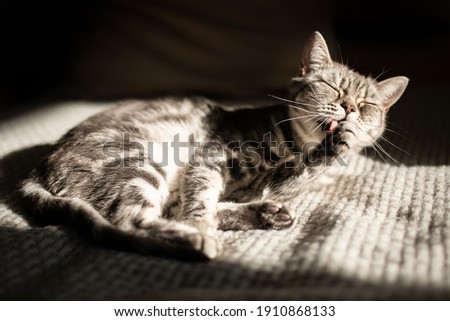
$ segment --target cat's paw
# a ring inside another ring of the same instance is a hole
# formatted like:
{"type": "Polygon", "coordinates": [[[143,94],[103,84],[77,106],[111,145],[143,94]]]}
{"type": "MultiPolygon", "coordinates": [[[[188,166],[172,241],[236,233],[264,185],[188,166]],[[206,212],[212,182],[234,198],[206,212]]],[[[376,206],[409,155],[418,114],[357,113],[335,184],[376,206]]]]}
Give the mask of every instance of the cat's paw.
{"type": "Polygon", "coordinates": [[[221,251],[222,251],[222,247],[220,243],[216,238],[205,235],[201,233],[196,233],[188,236],[189,243],[192,247],[192,249],[196,251],[200,258],[206,259],[208,260],[213,259],[220,255],[221,251]]]}
{"type": "Polygon", "coordinates": [[[346,156],[348,153],[354,146],[357,140],[356,136],[357,132],[357,128],[351,123],[347,121],[343,121],[339,126],[338,130],[328,137],[328,149],[331,153],[332,156],[346,156]]]}
{"type": "Polygon", "coordinates": [[[273,229],[278,230],[287,228],[292,226],[294,220],[292,216],[286,208],[281,203],[269,200],[255,203],[251,205],[252,209],[255,210],[263,228],[268,229],[273,229]]]}

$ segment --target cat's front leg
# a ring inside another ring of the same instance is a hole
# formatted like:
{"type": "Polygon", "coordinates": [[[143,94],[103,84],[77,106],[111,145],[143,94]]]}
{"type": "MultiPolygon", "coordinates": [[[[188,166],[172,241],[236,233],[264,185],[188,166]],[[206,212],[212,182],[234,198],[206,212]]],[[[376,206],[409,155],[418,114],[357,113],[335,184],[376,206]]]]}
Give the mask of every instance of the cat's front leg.
{"type": "MultiPolygon", "coordinates": [[[[350,153],[359,151],[356,137],[358,129],[355,124],[347,121],[342,121],[339,125],[338,129],[332,133],[329,133],[315,154],[320,166],[329,166],[335,164],[345,165],[346,161],[345,160],[350,153]]],[[[307,165],[311,165],[311,163],[307,163],[307,165]]]]}
{"type": "Polygon", "coordinates": [[[224,169],[223,165],[225,156],[220,155],[210,155],[201,150],[197,150],[190,161],[185,168],[180,186],[180,190],[181,210],[176,219],[196,228],[209,237],[215,237],[218,225],[218,221],[216,216],[218,200],[223,190],[224,182],[224,169]]]}
{"type": "Polygon", "coordinates": [[[285,199],[291,199],[303,192],[308,185],[335,165],[345,166],[347,157],[353,150],[357,150],[356,132],[357,128],[352,124],[348,122],[342,122],[338,130],[328,134],[324,140],[315,150],[306,157],[298,155],[293,159],[288,162],[281,164],[259,179],[259,184],[263,200],[270,199],[278,200],[285,199]]]}

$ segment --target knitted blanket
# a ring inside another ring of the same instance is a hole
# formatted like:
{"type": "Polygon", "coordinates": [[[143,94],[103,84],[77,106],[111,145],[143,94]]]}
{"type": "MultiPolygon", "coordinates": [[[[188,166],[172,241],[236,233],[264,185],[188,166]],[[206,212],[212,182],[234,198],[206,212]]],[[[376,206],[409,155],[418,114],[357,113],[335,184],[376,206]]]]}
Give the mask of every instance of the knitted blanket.
{"type": "Polygon", "coordinates": [[[44,226],[23,209],[16,186],[49,150],[49,146],[67,130],[90,115],[109,107],[108,103],[64,102],[2,111],[0,123],[0,299],[78,300],[193,299],[297,299],[450,299],[450,197],[449,142],[447,93],[444,87],[428,88],[411,87],[391,112],[389,142],[381,140],[380,144],[390,156],[370,150],[350,159],[347,166],[333,168],[326,179],[316,181],[294,199],[286,200],[297,216],[294,227],[283,231],[222,231],[219,236],[224,245],[223,254],[214,261],[198,263],[148,256],[105,248],[95,245],[68,226],[44,226]],[[391,158],[403,164],[398,166],[391,158]]]}

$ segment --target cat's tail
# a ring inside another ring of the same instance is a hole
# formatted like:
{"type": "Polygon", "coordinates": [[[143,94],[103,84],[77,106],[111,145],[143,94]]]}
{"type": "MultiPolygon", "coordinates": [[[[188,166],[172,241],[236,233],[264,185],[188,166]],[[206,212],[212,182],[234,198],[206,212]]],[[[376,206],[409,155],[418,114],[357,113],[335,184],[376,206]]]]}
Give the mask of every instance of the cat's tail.
{"type": "Polygon", "coordinates": [[[164,224],[156,224],[148,229],[136,228],[123,229],[113,224],[105,218],[87,202],[81,199],[56,196],[46,190],[43,185],[32,178],[24,181],[21,187],[21,192],[26,202],[27,207],[46,221],[52,223],[69,223],[77,227],[83,232],[87,231],[93,240],[102,245],[119,249],[137,251],[141,253],[175,257],[187,260],[206,260],[214,258],[218,255],[219,248],[216,240],[202,234],[196,229],[180,223],[164,220],[164,224]]]}

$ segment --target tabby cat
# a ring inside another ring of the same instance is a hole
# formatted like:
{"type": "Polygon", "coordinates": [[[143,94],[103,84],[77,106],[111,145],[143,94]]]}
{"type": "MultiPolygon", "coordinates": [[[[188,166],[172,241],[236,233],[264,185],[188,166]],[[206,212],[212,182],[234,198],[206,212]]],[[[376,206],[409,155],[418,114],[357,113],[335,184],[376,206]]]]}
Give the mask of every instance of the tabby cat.
{"type": "Polygon", "coordinates": [[[299,74],[291,80],[290,99],[283,99],[283,104],[260,108],[228,109],[205,98],[168,98],[146,101],[127,101],[112,109],[93,116],[71,130],[60,139],[54,150],[20,187],[23,194],[33,205],[34,211],[50,219],[68,221],[89,233],[94,240],[106,246],[148,253],[195,259],[213,259],[221,253],[221,246],[217,238],[217,230],[284,229],[293,225],[294,215],[277,199],[295,196],[307,182],[321,174],[334,163],[342,162],[349,152],[358,152],[364,147],[372,145],[384,132],[386,112],[400,98],[408,83],[407,77],[395,77],[379,82],[372,78],[363,76],[342,64],[332,61],[325,41],[319,32],[314,32],[305,45],[299,74]]]}

